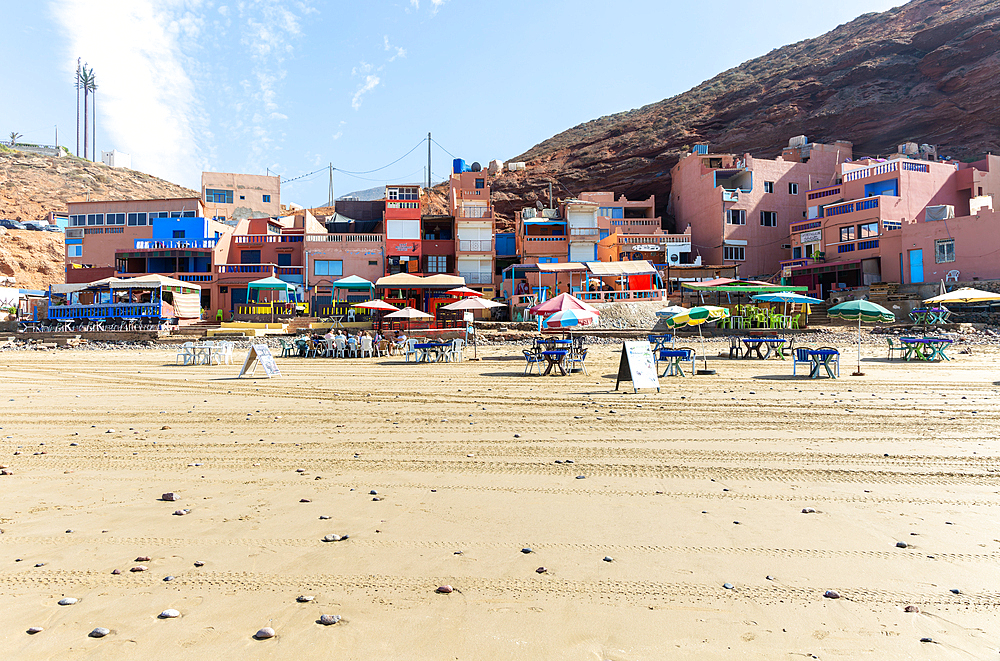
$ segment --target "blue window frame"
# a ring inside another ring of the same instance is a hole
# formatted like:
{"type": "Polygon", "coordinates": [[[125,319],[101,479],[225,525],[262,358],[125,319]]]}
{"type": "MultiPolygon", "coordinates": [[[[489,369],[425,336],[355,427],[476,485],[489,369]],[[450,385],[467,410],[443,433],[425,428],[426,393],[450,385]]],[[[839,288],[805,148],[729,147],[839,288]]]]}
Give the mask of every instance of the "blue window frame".
{"type": "Polygon", "coordinates": [[[342,260],[317,260],[313,262],[314,270],[314,275],[319,276],[343,276],[343,264],[342,260]]]}
{"type": "Polygon", "coordinates": [[[206,189],[205,192],[206,203],[225,204],[233,204],[233,190],[217,189],[206,189]]]}

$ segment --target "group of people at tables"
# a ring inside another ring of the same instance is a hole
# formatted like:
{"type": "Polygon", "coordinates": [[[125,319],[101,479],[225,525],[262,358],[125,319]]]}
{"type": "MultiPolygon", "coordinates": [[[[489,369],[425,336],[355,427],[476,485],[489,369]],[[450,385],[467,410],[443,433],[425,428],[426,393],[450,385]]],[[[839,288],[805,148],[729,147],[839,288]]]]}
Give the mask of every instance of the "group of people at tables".
{"type": "Polygon", "coordinates": [[[401,353],[406,350],[407,336],[400,331],[385,337],[378,331],[360,330],[355,334],[331,327],[325,335],[314,334],[307,338],[298,339],[296,343],[299,355],[306,356],[311,355],[334,356],[368,356],[376,357],[401,353]]]}

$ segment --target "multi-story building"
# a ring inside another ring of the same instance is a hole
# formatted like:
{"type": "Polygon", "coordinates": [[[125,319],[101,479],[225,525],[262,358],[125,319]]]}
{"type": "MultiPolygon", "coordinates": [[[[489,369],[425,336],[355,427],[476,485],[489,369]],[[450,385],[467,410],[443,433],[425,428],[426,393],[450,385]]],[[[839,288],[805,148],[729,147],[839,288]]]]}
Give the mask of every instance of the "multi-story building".
{"type": "Polygon", "coordinates": [[[487,171],[473,172],[455,172],[450,176],[449,197],[449,207],[455,223],[455,253],[457,274],[465,278],[467,285],[481,290],[494,284],[495,272],[494,217],[487,171]]]}
{"type": "Polygon", "coordinates": [[[515,213],[516,231],[515,244],[520,263],[525,264],[568,262],[568,246],[567,225],[558,208],[525,208],[515,213]]]}
{"type": "Polygon", "coordinates": [[[385,274],[406,273],[418,273],[422,270],[421,257],[421,242],[422,241],[420,187],[417,183],[408,185],[392,185],[386,187],[384,222],[385,226],[385,274]]]}
{"type": "Polygon", "coordinates": [[[806,219],[806,191],[835,183],[839,173],[839,166],[853,157],[852,143],[844,141],[827,144],[809,143],[804,136],[797,136],[777,159],[759,159],[747,154],[711,154],[707,144],[696,145],[693,151],[685,155],[672,170],[672,191],[668,207],[680,227],[690,226],[694,253],[710,264],[738,265],[741,277],[770,277],[777,273],[781,262],[790,258],[789,227],[806,219]]]}
{"type": "Polygon", "coordinates": [[[276,217],[281,215],[280,194],[280,176],[273,176],[227,173],[203,172],[201,181],[203,202],[206,213],[211,217],[222,220],[240,220],[263,217],[276,217]]]}
{"type": "Polygon", "coordinates": [[[689,226],[684,234],[669,234],[662,229],[661,218],[655,215],[655,196],[650,196],[647,200],[630,201],[623,195],[616,201],[612,192],[584,192],[580,198],[598,204],[597,217],[599,240],[596,246],[596,259],[603,261],[622,261],[647,260],[655,264],[677,265],[690,262],[691,244],[691,231],[689,226]]]}
{"type": "Polygon", "coordinates": [[[792,258],[784,262],[782,275],[791,284],[808,286],[823,297],[833,289],[860,287],[880,282],[919,284],[961,275],[968,279],[1000,277],[1000,262],[995,256],[1000,249],[1000,226],[993,202],[1000,193],[1000,156],[990,156],[976,163],[941,162],[912,158],[905,144],[890,159],[868,159],[842,164],[838,183],[807,191],[807,219],[791,225],[792,258]]]}
{"type": "Polygon", "coordinates": [[[569,262],[577,262],[596,261],[598,257],[597,243],[599,239],[598,216],[598,203],[582,199],[569,199],[562,202],[561,206],[567,226],[568,241],[567,246],[568,253],[567,258],[569,262]]]}

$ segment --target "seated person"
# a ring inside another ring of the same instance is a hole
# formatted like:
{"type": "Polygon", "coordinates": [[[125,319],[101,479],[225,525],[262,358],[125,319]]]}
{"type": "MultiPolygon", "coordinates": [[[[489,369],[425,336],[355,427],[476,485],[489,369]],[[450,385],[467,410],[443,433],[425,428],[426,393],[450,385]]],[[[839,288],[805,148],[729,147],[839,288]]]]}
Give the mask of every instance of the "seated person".
{"type": "Polygon", "coordinates": [[[332,327],[331,327],[323,337],[323,339],[328,340],[332,340],[335,336],[335,334],[332,327]]]}
{"type": "Polygon", "coordinates": [[[399,348],[405,348],[407,341],[407,336],[400,331],[398,331],[395,340],[395,345],[399,348]]]}

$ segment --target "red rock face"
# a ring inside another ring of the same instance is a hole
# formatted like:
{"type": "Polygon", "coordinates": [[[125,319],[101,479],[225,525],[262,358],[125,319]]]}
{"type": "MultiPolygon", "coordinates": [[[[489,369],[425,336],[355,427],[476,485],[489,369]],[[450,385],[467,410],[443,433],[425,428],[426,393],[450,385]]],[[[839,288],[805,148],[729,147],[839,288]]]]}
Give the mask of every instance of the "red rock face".
{"type": "Polygon", "coordinates": [[[852,141],[856,156],[888,154],[905,141],[938,145],[938,154],[973,160],[1000,147],[1000,0],[918,0],[884,13],[864,15],[818,38],[789,45],[727,71],[689,91],[654,104],[582,124],[546,140],[511,160],[528,162],[526,170],[502,174],[493,185],[496,211],[505,215],[546,197],[548,182],[558,180],[556,196],[565,198],[587,190],[613,190],[635,200],[656,194],[659,214],[667,218],[671,168],[694,143],[710,141],[713,152],[751,153],[767,159],[778,155],[791,136],[806,134],[812,142],[852,141]]]}

